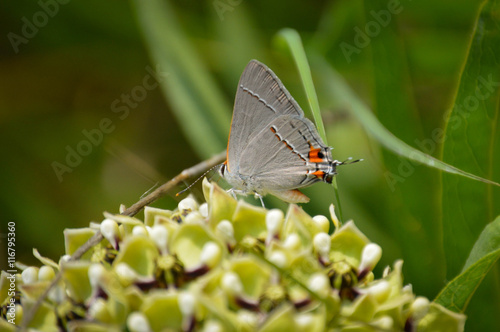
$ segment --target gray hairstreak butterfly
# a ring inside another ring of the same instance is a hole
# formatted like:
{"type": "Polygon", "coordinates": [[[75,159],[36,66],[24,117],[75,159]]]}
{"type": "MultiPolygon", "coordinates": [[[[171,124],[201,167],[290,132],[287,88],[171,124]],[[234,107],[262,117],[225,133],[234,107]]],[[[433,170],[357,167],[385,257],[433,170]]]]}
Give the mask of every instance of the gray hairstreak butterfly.
{"type": "Polygon", "coordinates": [[[252,194],[261,199],[268,193],[290,203],[305,203],[309,201],[308,197],[298,190],[320,181],[331,183],[337,166],[345,163],[332,159],[331,148],[324,144],[312,122],[304,117],[304,113],[276,75],[265,65],[253,59],[246,67],[241,76],[236,94],[233,115],[227,149],[227,157],[220,169],[220,174],[232,187],[233,194],[252,194]]]}

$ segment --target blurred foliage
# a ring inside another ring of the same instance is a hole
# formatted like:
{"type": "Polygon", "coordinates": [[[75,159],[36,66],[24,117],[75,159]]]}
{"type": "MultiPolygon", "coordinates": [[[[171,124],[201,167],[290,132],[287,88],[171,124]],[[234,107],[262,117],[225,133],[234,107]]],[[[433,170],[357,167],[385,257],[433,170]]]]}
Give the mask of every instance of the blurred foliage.
{"type": "MultiPolygon", "coordinates": [[[[489,145],[480,140],[443,146],[435,137],[436,129],[445,129],[449,113],[476,88],[477,76],[500,75],[495,48],[481,49],[481,45],[498,39],[498,18],[484,18],[477,27],[487,32],[474,50],[473,35],[481,1],[292,1],[192,1],[72,2],[52,7],[52,14],[44,23],[41,2],[1,2],[3,41],[1,49],[0,128],[3,161],[0,165],[2,235],[7,221],[16,221],[17,260],[34,264],[30,249],[36,247],[45,256],[57,258],[63,244],[62,229],[87,225],[90,220],[102,220],[101,210],[117,212],[119,204],[131,205],[150,188],[211,154],[224,149],[237,81],[245,65],[254,57],[272,68],[308,114],[307,102],[298,73],[290,57],[275,42],[276,33],[286,26],[299,31],[308,55],[328,138],[336,159],[364,158],[365,162],[341,168],[338,180],[344,219],[356,219],[358,227],[385,250],[380,266],[391,265],[398,258],[405,258],[405,281],[413,285],[415,292],[433,298],[460,270],[481,230],[498,215],[498,188],[453,175],[441,175],[439,171],[410,162],[381,147],[343,106],[336,105],[323,62],[336,70],[389,131],[409,145],[441,159],[464,170],[498,182],[498,158],[499,140],[498,91],[463,129],[450,132],[451,137],[486,137],[489,145]],[[68,149],[84,149],[85,133],[95,132],[106,118],[111,120],[108,133],[102,133],[102,142],[90,145],[90,152],[58,178],[52,163],[67,164],[68,149]],[[13,47],[11,34],[32,36],[13,47]],[[156,71],[162,87],[151,88],[155,81],[147,77],[156,71]],[[360,36],[370,22],[372,30],[368,41],[360,36]],[[205,109],[205,117],[196,119],[194,109],[205,109]],[[391,13],[386,20],[378,14],[382,9],[391,13]],[[205,139],[203,130],[213,130],[214,135],[205,139]],[[473,232],[453,231],[465,229],[475,224],[473,232]],[[346,44],[358,50],[346,54],[346,44]],[[26,22],[41,23],[30,30],[26,22]],[[492,124],[486,132],[483,123],[492,124]]],[[[500,303],[498,263],[467,307],[467,331],[492,331],[500,303]]],[[[310,214],[327,214],[326,207],[335,200],[332,188],[321,183],[303,191],[313,200],[303,208],[310,214]]],[[[175,206],[174,193],[154,205],[167,208],[175,206]]],[[[492,12],[498,14],[498,3],[491,0],[492,12]]],[[[270,197],[266,204],[284,206],[270,197]]]]}

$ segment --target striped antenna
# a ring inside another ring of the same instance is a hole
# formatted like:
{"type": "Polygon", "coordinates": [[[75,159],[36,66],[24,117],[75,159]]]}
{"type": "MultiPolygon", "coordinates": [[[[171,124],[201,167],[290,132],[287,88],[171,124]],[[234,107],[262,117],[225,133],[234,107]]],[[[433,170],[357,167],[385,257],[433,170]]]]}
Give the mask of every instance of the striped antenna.
{"type": "Polygon", "coordinates": [[[355,163],[365,160],[363,159],[359,159],[352,161],[351,162],[352,158],[352,157],[347,158],[345,161],[337,163],[338,166],[342,165],[346,165],[355,163]]]}
{"type": "Polygon", "coordinates": [[[176,197],[182,194],[188,190],[194,185],[202,178],[208,173],[212,171],[214,168],[219,167],[222,165],[223,165],[223,162],[212,167],[206,171],[192,183],[187,187],[176,194],[176,197]]]}

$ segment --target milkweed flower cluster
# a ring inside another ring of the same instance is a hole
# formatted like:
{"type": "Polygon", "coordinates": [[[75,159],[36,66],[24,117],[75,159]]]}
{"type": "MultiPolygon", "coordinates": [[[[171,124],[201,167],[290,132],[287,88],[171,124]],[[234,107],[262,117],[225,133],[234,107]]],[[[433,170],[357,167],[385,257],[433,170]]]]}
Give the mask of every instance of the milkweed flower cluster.
{"type": "MultiPolygon", "coordinates": [[[[206,202],[200,205],[192,198],[183,199],[174,211],[146,207],[144,221],[131,217],[106,213],[104,221],[90,224],[88,228],[68,229],[64,232],[66,253],[57,263],[34,252],[43,265],[39,267],[25,267],[21,274],[16,275],[15,313],[17,325],[21,322],[24,311],[28,310],[47,287],[58,271],[62,271],[62,279],[50,292],[28,327],[34,330],[47,331],[129,331],[138,332],[161,331],[438,331],[463,331],[465,317],[413,293],[411,286],[403,284],[402,261],[397,261],[392,268],[387,267],[378,279],[372,271],[381,257],[381,247],[362,234],[352,221],[340,226],[331,206],[331,222],[324,216],[311,217],[296,205],[290,205],[286,214],[276,209],[268,210],[237,201],[216,185],[205,180],[203,186],[206,202]],[[77,261],[69,261],[68,257],[99,230],[105,238],[77,261]]],[[[2,270],[0,284],[2,312],[0,330],[14,331],[16,327],[6,320],[7,304],[13,301],[5,291],[10,275],[2,270]]]]}

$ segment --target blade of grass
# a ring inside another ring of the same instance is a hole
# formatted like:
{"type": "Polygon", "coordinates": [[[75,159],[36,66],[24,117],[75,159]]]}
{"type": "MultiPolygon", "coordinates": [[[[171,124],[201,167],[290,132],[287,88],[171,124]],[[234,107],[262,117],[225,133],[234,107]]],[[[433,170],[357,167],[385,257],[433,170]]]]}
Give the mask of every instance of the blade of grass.
{"type": "Polygon", "coordinates": [[[300,36],[296,30],[286,28],[281,30],[280,30],[276,36],[276,41],[279,43],[285,43],[288,48],[295,63],[305,91],[310,110],[315,121],[319,134],[323,141],[327,144],[326,134],[321,115],[319,104],[310,69],[302,42],[300,36]]]}
{"type": "MultiPolygon", "coordinates": [[[[317,127],[318,132],[324,143],[328,145],[326,137],[326,133],[321,115],[318,99],[312,78],[311,72],[300,36],[296,30],[286,28],[279,31],[275,39],[276,42],[280,47],[283,43],[289,50],[298,70],[307,98],[309,106],[317,127]]],[[[332,181],[332,185],[334,188],[335,196],[337,204],[339,219],[342,223],[343,218],[339,192],[336,178],[334,177],[332,181]]]]}
{"type": "MultiPolygon", "coordinates": [[[[317,74],[323,78],[320,80],[329,86],[334,99],[337,100],[337,106],[342,107],[350,111],[358,120],[368,133],[386,148],[397,154],[421,164],[441,170],[448,173],[455,174],[478,181],[495,185],[500,186],[498,183],[464,171],[458,168],[443,162],[410,146],[395,136],[381,124],[364,102],[359,99],[347,84],[343,78],[328,64],[324,58],[312,55],[313,61],[317,66],[317,74]]],[[[392,180],[397,181],[398,179],[392,180]]]]}
{"type": "Polygon", "coordinates": [[[131,0],[136,12],[138,22],[142,30],[147,48],[154,63],[169,74],[168,78],[162,82],[162,90],[188,140],[202,158],[208,158],[225,148],[228,133],[230,125],[230,106],[219,89],[185,34],[182,27],[176,19],[173,10],[168,1],[153,0],[147,1],[131,0]]]}

